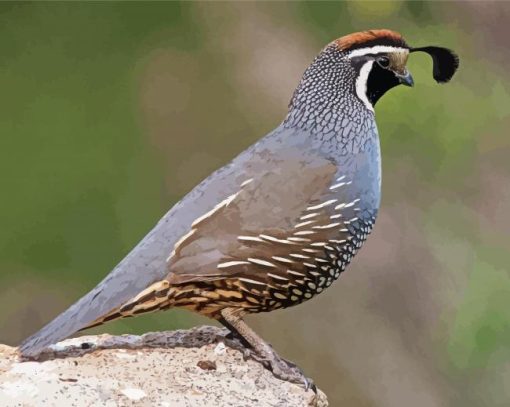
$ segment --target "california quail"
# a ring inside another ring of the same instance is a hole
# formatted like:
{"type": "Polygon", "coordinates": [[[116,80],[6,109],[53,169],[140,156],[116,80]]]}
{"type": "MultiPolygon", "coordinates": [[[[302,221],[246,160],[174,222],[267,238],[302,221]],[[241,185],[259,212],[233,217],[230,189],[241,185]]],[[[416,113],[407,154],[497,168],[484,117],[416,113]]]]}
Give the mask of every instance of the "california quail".
{"type": "Polygon", "coordinates": [[[300,382],[303,378],[290,363],[284,361],[242,321],[245,314],[270,311],[298,304],[320,293],[340,276],[362,245],[374,225],[380,201],[381,164],[379,142],[373,107],[384,93],[399,84],[413,86],[413,80],[405,66],[410,52],[424,51],[433,58],[433,76],[437,82],[448,82],[458,68],[458,58],[452,51],[438,47],[410,48],[399,33],[388,30],[373,30],[347,35],[327,45],[308,68],[293,95],[286,118],[277,128],[199,184],[167,213],[155,227],[99,285],[21,345],[20,350],[24,356],[34,356],[47,346],[82,329],[119,318],[175,307],[186,308],[220,321],[249,344],[259,356],[266,360],[276,376],[300,382]]]}

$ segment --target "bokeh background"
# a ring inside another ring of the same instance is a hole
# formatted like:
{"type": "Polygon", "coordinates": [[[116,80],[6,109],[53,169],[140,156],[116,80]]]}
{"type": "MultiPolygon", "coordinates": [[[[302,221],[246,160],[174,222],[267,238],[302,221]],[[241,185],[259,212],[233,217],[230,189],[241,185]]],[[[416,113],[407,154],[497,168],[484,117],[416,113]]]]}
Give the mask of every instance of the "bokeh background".
{"type": "MultiPolygon", "coordinates": [[[[459,53],[462,67],[450,85],[436,86],[431,76],[431,62],[427,55],[413,55],[409,63],[417,84],[414,89],[397,88],[383,98],[376,108],[383,152],[383,199],[378,224],[363,250],[337,284],[320,296],[300,307],[250,318],[252,325],[286,357],[297,362],[328,394],[332,406],[508,406],[510,402],[510,158],[509,3],[389,2],[324,3],[320,2],[266,3],[0,3],[0,343],[16,344],[87,292],[145,235],[166,210],[202,179],[280,123],[302,71],[328,41],[355,30],[386,27],[402,32],[410,44],[450,46],[459,53]]],[[[131,333],[188,327],[208,321],[185,312],[174,311],[110,324],[93,332],[131,333]]]]}

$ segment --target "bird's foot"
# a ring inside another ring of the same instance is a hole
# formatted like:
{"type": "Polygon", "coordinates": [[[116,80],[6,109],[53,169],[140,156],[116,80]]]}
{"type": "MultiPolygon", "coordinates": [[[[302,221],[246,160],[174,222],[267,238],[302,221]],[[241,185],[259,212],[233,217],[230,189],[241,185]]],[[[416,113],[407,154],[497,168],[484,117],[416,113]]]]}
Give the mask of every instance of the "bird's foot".
{"type": "Polygon", "coordinates": [[[269,368],[277,378],[297,384],[304,385],[306,391],[307,390],[312,389],[316,394],[317,390],[316,387],[312,379],[305,376],[304,372],[295,364],[280,357],[275,353],[273,358],[268,361],[269,365],[268,369],[269,368]]]}
{"type": "Polygon", "coordinates": [[[252,359],[262,364],[266,368],[272,372],[274,376],[282,380],[297,384],[304,386],[305,390],[312,389],[316,394],[317,390],[316,387],[312,379],[305,376],[304,372],[294,363],[282,358],[274,351],[267,355],[261,355],[254,350],[245,348],[243,352],[244,359],[252,359]]]}
{"type": "MultiPolygon", "coordinates": [[[[266,342],[255,333],[239,316],[235,309],[225,308],[221,313],[221,318],[218,320],[231,331],[234,339],[237,344],[241,343],[244,347],[242,351],[244,359],[251,358],[257,361],[273,373],[276,378],[305,386],[305,390],[311,389],[317,394],[317,390],[312,380],[306,377],[300,368],[293,363],[281,358],[274,350],[271,345],[266,342]]],[[[232,341],[226,338],[225,341],[232,341]]]]}

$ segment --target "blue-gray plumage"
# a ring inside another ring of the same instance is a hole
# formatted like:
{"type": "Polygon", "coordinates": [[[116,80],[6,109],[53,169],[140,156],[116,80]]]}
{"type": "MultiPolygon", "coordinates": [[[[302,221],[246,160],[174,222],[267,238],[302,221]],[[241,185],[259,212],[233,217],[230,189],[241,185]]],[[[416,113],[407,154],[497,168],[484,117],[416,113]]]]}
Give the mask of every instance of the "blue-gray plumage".
{"type": "MultiPolygon", "coordinates": [[[[271,311],[300,303],[323,291],[343,272],[372,230],[380,203],[381,167],[379,139],[372,107],[386,91],[399,84],[412,85],[412,79],[405,65],[411,49],[397,33],[387,30],[375,30],[349,35],[329,44],[316,58],[306,71],[292,98],[287,116],[280,126],[202,182],[170,210],[155,227],[98,286],[21,345],[21,352],[26,356],[34,356],[47,346],[84,328],[122,317],[174,307],[187,308],[220,321],[249,344],[258,355],[266,359],[276,376],[295,381],[303,380],[302,374],[292,365],[279,358],[241,319],[247,313],[271,311]]],[[[419,48],[433,56],[435,79],[442,82],[448,81],[458,67],[458,60],[452,52],[438,47],[419,48]]]]}

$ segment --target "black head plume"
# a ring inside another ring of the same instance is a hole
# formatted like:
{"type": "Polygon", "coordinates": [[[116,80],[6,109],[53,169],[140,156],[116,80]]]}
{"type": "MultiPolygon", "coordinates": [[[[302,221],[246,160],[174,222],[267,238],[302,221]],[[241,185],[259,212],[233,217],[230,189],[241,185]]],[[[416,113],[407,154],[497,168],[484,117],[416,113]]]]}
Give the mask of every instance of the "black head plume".
{"type": "Polygon", "coordinates": [[[411,48],[409,52],[415,52],[419,51],[428,53],[432,57],[433,63],[433,78],[439,83],[446,83],[452,78],[459,65],[459,58],[454,52],[446,48],[431,46],[425,46],[427,47],[411,48]]]}

